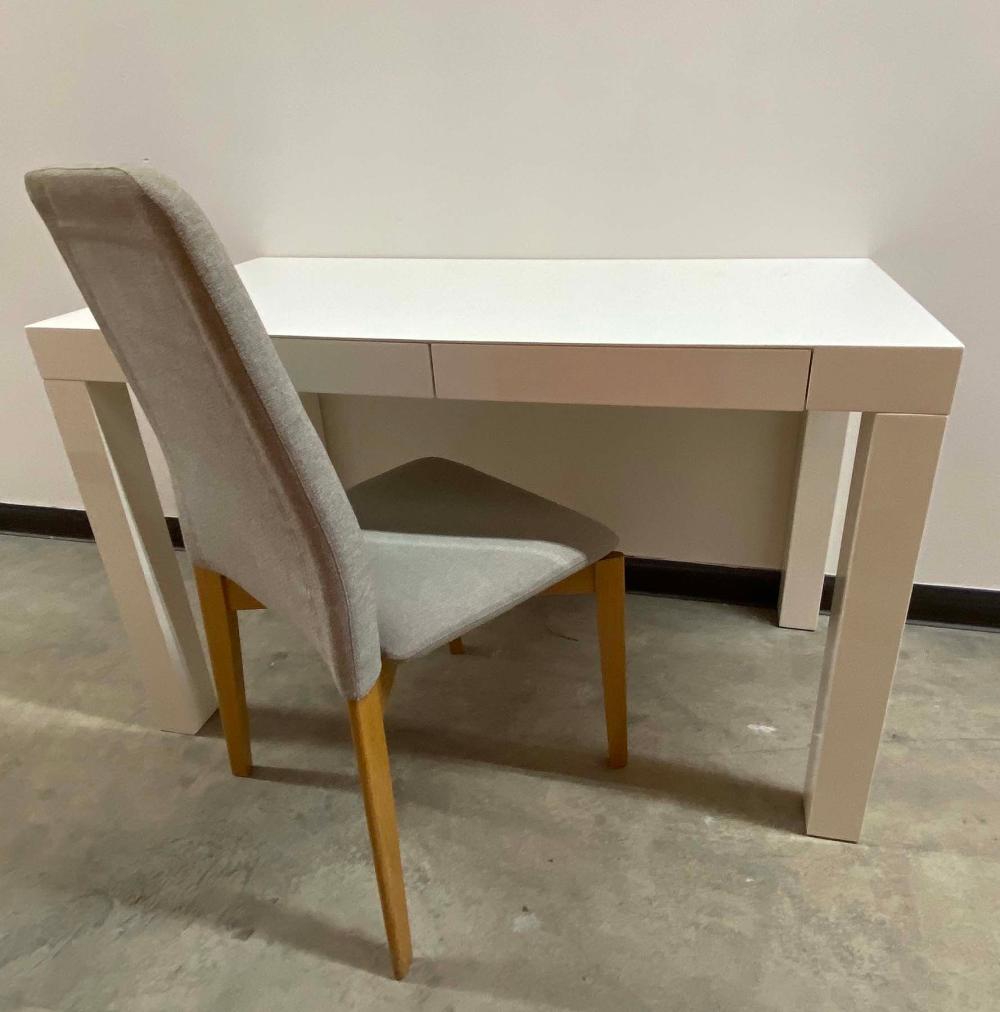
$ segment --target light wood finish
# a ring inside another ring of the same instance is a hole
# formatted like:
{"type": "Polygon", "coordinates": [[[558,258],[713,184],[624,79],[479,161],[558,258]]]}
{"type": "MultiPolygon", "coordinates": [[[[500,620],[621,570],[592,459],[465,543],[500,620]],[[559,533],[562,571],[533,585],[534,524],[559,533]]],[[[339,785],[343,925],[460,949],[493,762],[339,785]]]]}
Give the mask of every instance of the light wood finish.
{"type": "Polygon", "coordinates": [[[913,582],[915,568],[946,419],[940,416],[874,414],[863,417],[852,484],[821,682],[806,784],[807,833],[851,842],[859,839],[913,582]]]}
{"type": "Polygon", "coordinates": [[[603,347],[570,347],[434,343],[431,347],[436,397],[472,400],[675,407],[699,407],[710,401],[713,407],[737,409],[804,410],[811,354],[809,350],[603,347]]]}
{"type": "Polygon", "coordinates": [[[142,440],[128,390],[123,383],[47,380],[44,385],[97,542],[102,560],[124,625],[132,642],[137,668],[143,677],[151,711],[161,729],[195,734],[217,707],[205,659],[142,440]]]}
{"type": "Polygon", "coordinates": [[[251,771],[251,753],[249,724],[237,612],[228,599],[233,589],[239,590],[238,586],[215,572],[195,566],[194,570],[201,607],[225,740],[232,772],[237,776],[249,776],[251,771]]]}
{"type": "Polygon", "coordinates": [[[812,411],[803,414],[796,485],[780,594],[778,623],[781,627],[808,630],[817,628],[833,519],[847,434],[849,414],[841,412],[812,411]]]}
{"type": "MultiPolygon", "coordinates": [[[[363,699],[347,701],[383,916],[395,977],[402,980],[412,963],[412,947],[387,746],[383,720],[382,689],[377,684],[363,699]]],[[[384,665],[383,672],[391,669],[384,665]]]]}
{"type": "Polygon", "coordinates": [[[566,595],[594,593],[596,589],[595,576],[595,566],[591,565],[571,575],[558,583],[543,591],[543,595],[566,595]]]}
{"type": "MultiPolygon", "coordinates": [[[[606,725],[608,742],[608,764],[613,768],[621,768],[627,765],[628,754],[627,735],[627,697],[624,611],[625,601],[624,556],[618,552],[613,553],[546,589],[540,596],[596,594],[596,602],[606,725]]],[[[465,653],[461,638],[449,642],[451,654],[465,653]]]]}
{"type": "Polygon", "coordinates": [[[604,697],[604,703],[608,744],[609,766],[616,768],[625,767],[628,757],[626,666],[624,555],[614,551],[594,565],[598,630],[604,697]]]}
{"type": "MultiPolygon", "coordinates": [[[[412,961],[412,948],[383,716],[396,676],[399,662],[384,657],[378,682],[363,699],[347,701],[383,917],[396,979],[404,978],[412,961]]],[[[249,776],[251,771],[251,748],[238,625],[238,611],[266,607],[237,583],[210,570],[194,567],[231,769],[236,776],[249,776]]],[[[563,594],[596,593],[609,766],[617,769],[627,764],[627,723],[624,618],[624,557],[616,552],[551,587],[546,593],[563,594]]],[[[465,653],[460,636],[449,643],[451,653],[465,653]]]]}
{"type": "MultiPolygon", "coordinates": [[[[383,716],[383,710],[392,689],[398,665],[396,661],[384,657],[379,678],[372,690],[361,700],[348,700],[348,709],[385,927],[396,979],[404,977],[412,961],[412,950],[383,716]]],[[[219,703],[219,709],[232,772],[238,776],[249,776],[252,768],[250,739],[237,611],[265,607],[238,584],[206,568],[194,568],[219,703]]]]}
{"type": "Polygon", "coordinates": [[[228,605],[233,611],[262,609],[266,607],[239,585],[230,580],[226,580],[226,592],[228,605]]]}

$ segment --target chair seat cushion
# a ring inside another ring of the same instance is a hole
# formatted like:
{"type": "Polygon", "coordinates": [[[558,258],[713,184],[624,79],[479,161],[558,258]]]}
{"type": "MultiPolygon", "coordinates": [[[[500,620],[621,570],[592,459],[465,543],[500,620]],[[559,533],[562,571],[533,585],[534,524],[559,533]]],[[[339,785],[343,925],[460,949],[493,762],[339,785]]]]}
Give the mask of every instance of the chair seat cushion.
{"type": "Polygon", "coordinates": [[[347,493],[364,533],[375,580],[381,645],[386,656],[400,660],[423,654],[500,614],[604,556],[617,545],[617,536],[602,524],[554,502],[466,466],[440,458],[423,458],[396,468],[357,485],[347,493]]]}

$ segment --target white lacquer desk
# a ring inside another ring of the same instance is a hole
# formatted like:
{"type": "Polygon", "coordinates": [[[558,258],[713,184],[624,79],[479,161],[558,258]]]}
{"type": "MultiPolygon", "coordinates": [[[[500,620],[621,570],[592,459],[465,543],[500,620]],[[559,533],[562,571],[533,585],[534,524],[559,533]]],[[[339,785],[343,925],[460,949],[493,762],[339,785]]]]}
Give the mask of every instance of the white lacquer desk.
{"type": "MultiPolygon", "coordinates": [[[[847,412],[864,412],[804,792],[808,834],[855,841],[860,833],[946,419],[952,402],[963,346],[870,260],[687,260],[597,261],[260,258],[238,268],[287,369],[311,412],[323,393],[507,401],[789,411],[803,414],[803,439],[781,608],[782,624],[814,629],[847,412]]],[[[122,373],[87,309],[27,327],[31,344],[158,722],[165,729],[194,733],[216,708],[206,666],[122,373]]]]}

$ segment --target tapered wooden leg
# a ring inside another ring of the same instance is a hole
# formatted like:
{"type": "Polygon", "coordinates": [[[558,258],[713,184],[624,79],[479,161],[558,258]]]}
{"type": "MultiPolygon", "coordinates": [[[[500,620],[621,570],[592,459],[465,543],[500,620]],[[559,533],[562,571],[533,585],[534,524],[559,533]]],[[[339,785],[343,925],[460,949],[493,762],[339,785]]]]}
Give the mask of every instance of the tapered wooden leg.
{"type": "Polygon", "coordinates": [[[237,613],[227,602],[226,579],[217,573],[195,566],[194,571],[203,617],[222,723],[232,772],[237,776],[249,776],[251,771],[251,754],[249,728],[237,613]]]}
{"type": "Polygon", "coordinates": [[[363,699],[348,701],[350,719],[383,916],[395,977],[402,980],[412,963],[412,947],[388,754],[383,722],[382,691],[378,683],[363,699]]]}
{"type": "Polygon", "coordinates": [[[465,654],[465,648],[461,637],[457,637],[449,642],[449,650],[452,655],[461,655],[465,654]]]}
{"type": "Polygon", "coordinates": [[[609,764],[613,769],[626,766],[628,756],[625,630],[624,608],[625,604],[624,559],[622,554],[615,552],[598,561],[594,566],[598,627],[609,755],[609,764]]]}

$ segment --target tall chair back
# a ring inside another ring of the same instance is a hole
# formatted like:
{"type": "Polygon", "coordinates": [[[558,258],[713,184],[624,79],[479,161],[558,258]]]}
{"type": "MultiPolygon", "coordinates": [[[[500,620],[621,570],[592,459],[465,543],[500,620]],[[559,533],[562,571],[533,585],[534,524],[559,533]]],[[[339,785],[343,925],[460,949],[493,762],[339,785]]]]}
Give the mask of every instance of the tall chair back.
{"type": "Polygon", "coordinates": [[[171,180],[146,167],[46,168],[28,173],[26,187],[163,446],[177,494],[186,543],[195,564],[227,576],[300,628],[312,641],[330,667],[340,691],[351,700],[363,697],[379,677],[380,654],[374,592],[359,525],[327,454],[221,241],[195,202],[171,180]]]}

